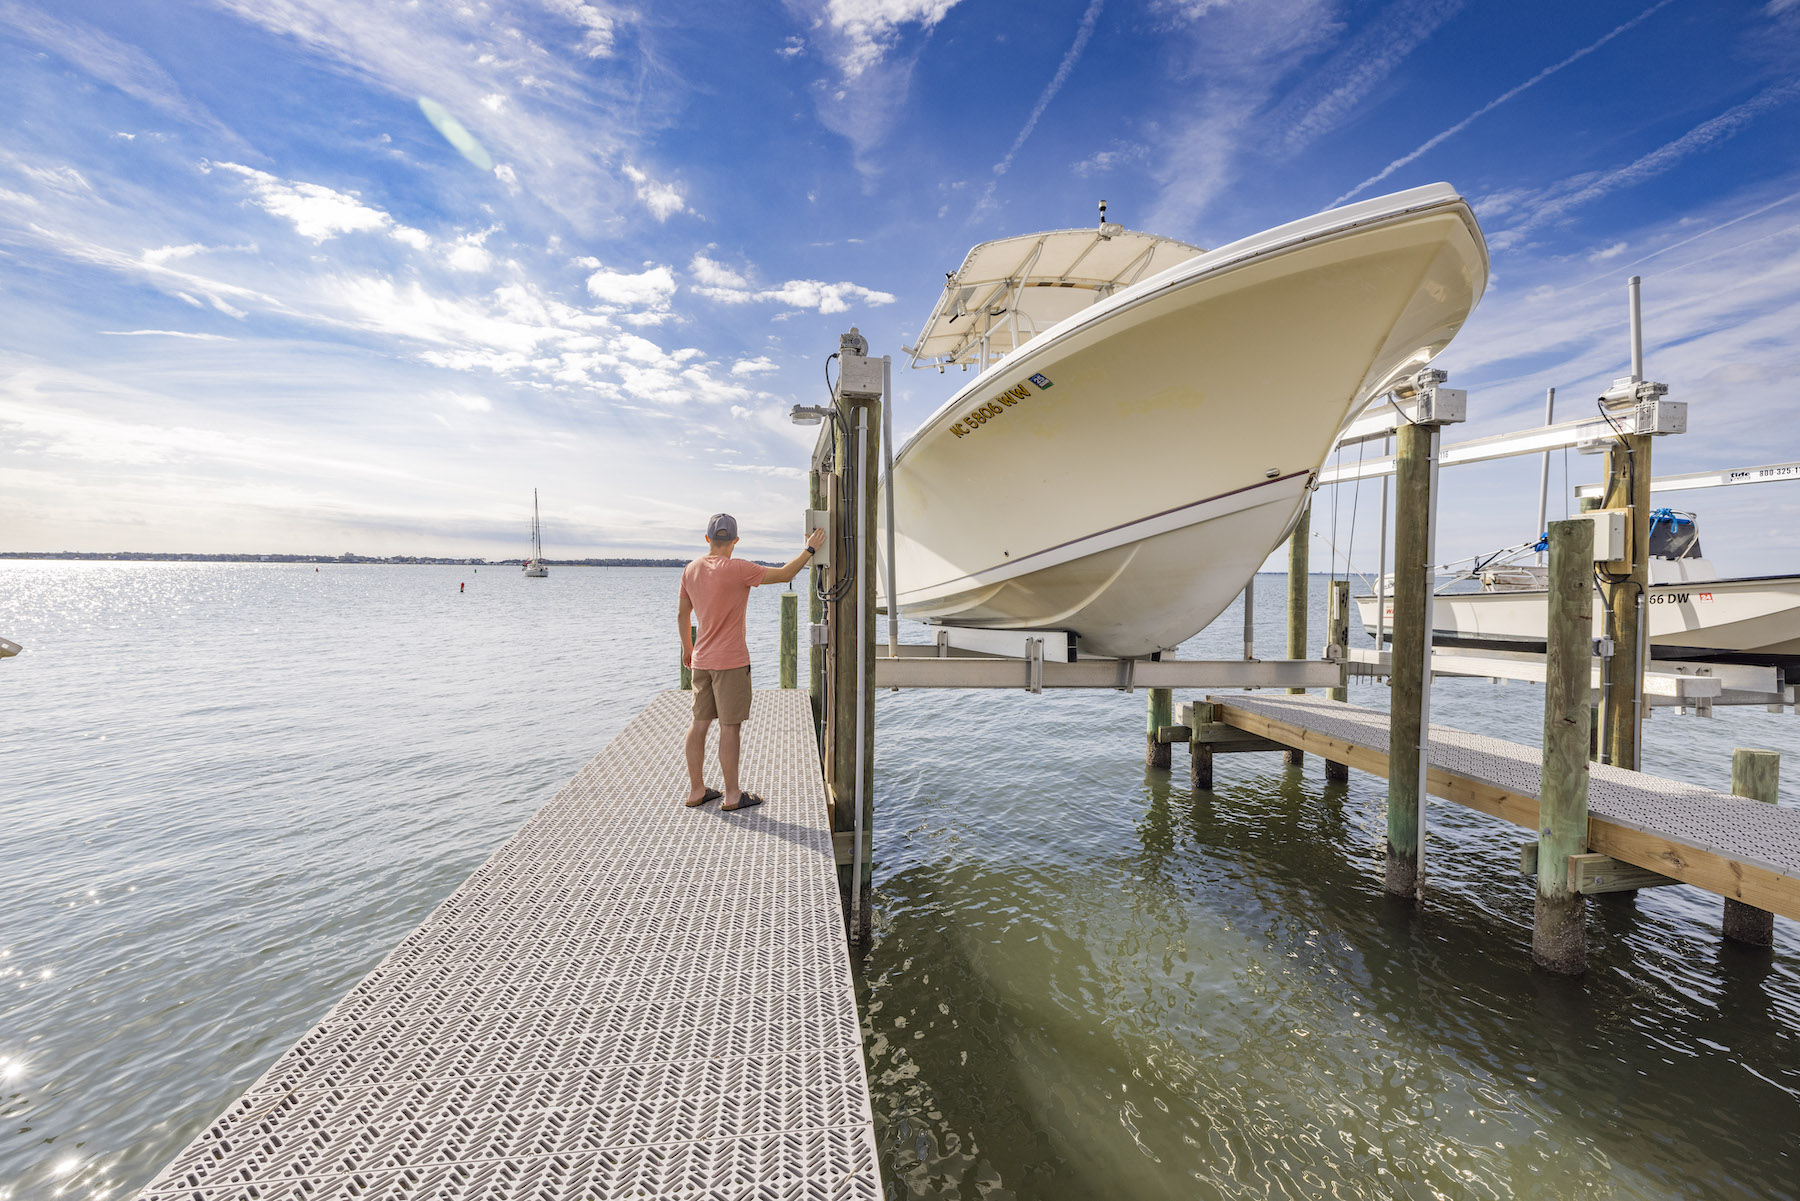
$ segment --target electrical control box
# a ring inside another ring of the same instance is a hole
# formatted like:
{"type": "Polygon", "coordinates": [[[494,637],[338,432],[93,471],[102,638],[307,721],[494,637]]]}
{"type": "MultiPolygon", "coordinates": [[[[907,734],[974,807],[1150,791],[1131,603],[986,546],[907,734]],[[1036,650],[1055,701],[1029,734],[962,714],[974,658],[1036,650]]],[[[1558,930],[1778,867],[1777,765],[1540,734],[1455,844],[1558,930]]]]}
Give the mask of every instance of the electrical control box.
{"type": "Polygon", "coordinates": [[[883,393],[884,373],[884,363],[882,359],[846,353],[839,356],[840,372],[837,382],[837,393],[843,400],[872,400],[881,398],[883,393]]]}
{"type": "Polygon", "coordinates": [[[829,519],[827,510],[814,510],[810,509],[805,511],[805,529],[807,536],[818,529],[825,529],[827,533],[826,541],[816,550],[809,565],[824,568],[830,566],[832,549],[832,540],[829,535],[829,519]]]}
{"type": "Polygon", "coordinates": [[[1593,560],[1604,563],[1620,561],[1626,558],[1628,550],[1629,511],[1620,509],[1591,511],[1577,516],[1591,522],[1593,526],[1593,560]]]}

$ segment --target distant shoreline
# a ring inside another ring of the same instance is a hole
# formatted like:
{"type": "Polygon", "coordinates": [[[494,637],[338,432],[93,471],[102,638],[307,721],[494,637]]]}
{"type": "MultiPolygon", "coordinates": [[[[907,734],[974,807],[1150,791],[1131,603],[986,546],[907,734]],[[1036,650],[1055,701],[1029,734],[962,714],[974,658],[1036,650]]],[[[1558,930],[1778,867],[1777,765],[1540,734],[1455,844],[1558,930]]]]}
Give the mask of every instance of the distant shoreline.
{"type": "MultiPolygon", "coordinates": [[[[523,559],[496,560],[424,556],[394,556],[382,557],[347,554],[338,556],[283,554],[223,554],[124,552],[66,552],[0,552],[0,560],[119,561],[138,562],[207,562],[232,563],[424,565],[491,566],[522,567],[523,559]]],[[[589,558],[565,560],[543,559],[545,566],[646,567],[684,567],[689,560],[670,558],[589,558]]]]}

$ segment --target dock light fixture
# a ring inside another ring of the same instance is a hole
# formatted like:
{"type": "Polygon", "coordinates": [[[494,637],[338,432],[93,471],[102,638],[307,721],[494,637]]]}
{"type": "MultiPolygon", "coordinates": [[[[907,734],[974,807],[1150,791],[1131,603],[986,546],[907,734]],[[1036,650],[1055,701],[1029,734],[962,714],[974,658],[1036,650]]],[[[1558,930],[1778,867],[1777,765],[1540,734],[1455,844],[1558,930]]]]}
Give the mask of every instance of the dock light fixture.
{"type": "Polygon", "coordinates": [[[804,406],[795,404],[790,411],[790,418],[796,425],[813,425],[818,424],[826,417],[830,415],[830,409],[826,406],[804,406]]]}

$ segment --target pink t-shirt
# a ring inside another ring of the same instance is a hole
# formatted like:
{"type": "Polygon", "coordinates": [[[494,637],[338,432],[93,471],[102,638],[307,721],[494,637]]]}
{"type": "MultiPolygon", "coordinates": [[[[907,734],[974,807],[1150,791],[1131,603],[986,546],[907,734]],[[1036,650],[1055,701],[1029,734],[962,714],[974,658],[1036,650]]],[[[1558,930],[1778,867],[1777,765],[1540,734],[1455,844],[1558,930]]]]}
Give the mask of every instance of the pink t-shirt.
{"type": "Polygon", "coordinates": [[[704,670],[726,670],[751,664],[745,634],[745,619],[749,590],[761,584],[765,568],[751,561],[707,554],[689,563],[683,570],[680,594],[691,601],[699,631],[692,657],[692,667],[704,670]]]}

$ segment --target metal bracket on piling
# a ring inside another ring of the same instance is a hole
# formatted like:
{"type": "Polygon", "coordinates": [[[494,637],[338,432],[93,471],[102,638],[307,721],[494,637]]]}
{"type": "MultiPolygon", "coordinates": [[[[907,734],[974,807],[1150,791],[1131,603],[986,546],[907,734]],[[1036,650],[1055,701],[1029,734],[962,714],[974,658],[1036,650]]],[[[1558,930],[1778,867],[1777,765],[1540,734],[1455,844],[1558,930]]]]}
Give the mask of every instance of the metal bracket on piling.
{"type": "Polygon", "coordinates": [[[1043,690],[1044,650],[1044,640],[1040,638],[1031,638],[1026,640],[1026,691],[1035,694],[1041,694],[1043,690]]]}

